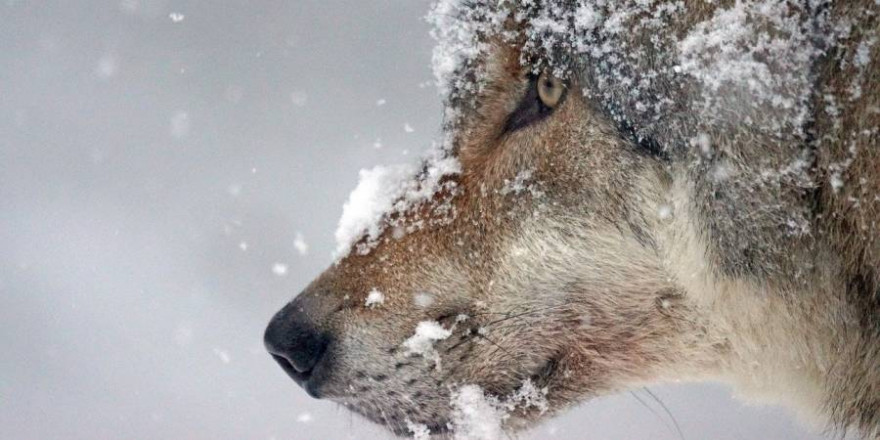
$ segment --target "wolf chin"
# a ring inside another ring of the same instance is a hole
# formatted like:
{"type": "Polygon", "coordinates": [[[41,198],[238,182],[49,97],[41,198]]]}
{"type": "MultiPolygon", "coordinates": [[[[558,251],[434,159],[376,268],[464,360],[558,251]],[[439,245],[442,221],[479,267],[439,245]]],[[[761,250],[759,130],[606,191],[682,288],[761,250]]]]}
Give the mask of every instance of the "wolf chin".
{"type": "Polygon", "coordinates": [[[434,7],[437,71],[446,104],[445,147],[405,184],[377,221],[361,228],[333,265],[275,315],[265,333],[266,347],[284,370],[311,395],[335,401],[401,435],[491,439],[501,431],[477,430],[464,407],[470,399],[495,413],[499,429],[520,430],[589,398],[641,386],[672,381],[722,381],[747,398],[789,406],[818,429],[880,437],[880,69],[880,3],[873,0],[833,1],[742,0],[737,2],[601,0],[504,2],[443,0],[434,7]]]}

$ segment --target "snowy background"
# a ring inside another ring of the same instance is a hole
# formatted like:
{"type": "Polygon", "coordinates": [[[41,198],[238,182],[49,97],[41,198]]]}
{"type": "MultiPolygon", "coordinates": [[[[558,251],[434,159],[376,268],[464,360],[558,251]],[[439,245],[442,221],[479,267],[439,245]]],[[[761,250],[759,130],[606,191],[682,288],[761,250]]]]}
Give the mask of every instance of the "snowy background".
{"type": "MultiPolygon", "coordinates": [[[[441,111],[430,65],[432,43],[424,19],[428,1],[340,1],[0,0],[0,407],[0,439],[289,439],[293,440],[382,439],[388,435],[333,404],[308,398],[262,350],[262,331],[270,316],[331,262],[337,218],[361,167],[412,160],[438,136],[441,111]]],[[[783,410],[742,406],[722,386],[681,385],[652,388],[676,417],[686,439],[813,439],[783,410]]],[[[679,439],[665,413],[642,392],[594,401],[523,436],[528,439],[679,439]]]]}

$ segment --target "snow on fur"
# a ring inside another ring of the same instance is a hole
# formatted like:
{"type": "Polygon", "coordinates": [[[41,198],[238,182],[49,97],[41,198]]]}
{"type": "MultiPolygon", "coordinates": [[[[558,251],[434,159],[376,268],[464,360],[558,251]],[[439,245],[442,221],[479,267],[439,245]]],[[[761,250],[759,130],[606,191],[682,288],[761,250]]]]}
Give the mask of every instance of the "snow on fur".
{"type": "Polygon", "coordinates": [[[807,115],[811,88],[810,65],[821,52],[815,47],[810,30],[811,23],[788,2],[780,0],[738,2],[728,9],[720,9],[709,19],[695,26],[689,34],[678,43],[679,63],[676,67],[677,72],[694,77],[702,86],[702,111],[713,117],[720,116],[719,108],[726,108],[725,116],[735,115],[758,116],[742,121],[730,121],[736,123],[747,122],[775,131],[803,126],[807,115]],[[773,115],[768,118],[761,118],[765,115],[773,115]]]}
{"type": "MultiPolygon", "coordinates": [[[[354,246],[358,254],[368,254],[377,243],[383,231],[390,225],[396,225],[388,219],[395,214],[404,215],[416,207],[429,202],[434,202],[431,211],[436,216],[435,221],[441,223],[447,220],[452,213],[448,200],[434,201],[435,195],[444,190],[451,191],[455,185],[452,181],[441,181],[445,177],[457,174],[461,168],[457,159],[451,156],[446,148],[436,147],[429,152],[428,157],[421,167],[410,164],[403,164],[391,166],[378,166],[360,171],[358,186],[353,190],[344,206],[335,235],[337,246],[335,253],[337,259],[346,257],[354,246]]],[[[426,225],[425,221],[406,222],[407,232],[418,229],[426,225]]]]}
{"type": "Polygon", "coordinates": [[[504,399],[486,395],[481,387],[472,384],[463,386],[453,393],[451,399],[451,404],[453,411],[453,419],[452,423],[455,440],[495,440],[506,438],[503,428],[504,422],[511,417],[511,413],[518,408],[523,409],[535,408],[542,414],[550,408],[546,399],[547,389],[537,389],[530,380],[526,380],[516,392],[504,399]]]}
{"type": "Polygon", "coordinates": [[[380,291],[374,288],[369,292],[365,301],[365,306],[370,308],[374,308],[384,304],[385,300],[384,294],[380,291]]]}
{"type": "Polygon", "coordinates": [[[476,385],[467,385],[460,388],[452,397],[454,437],[455,440],[499,440],[505,437],[502,427],[502,423],[508,416],[501,404],[496,398],[486,396],[481,388],[476,385]]]}
{"type": "MultiPolygon", "coordinates": [[[[434,56],[434,70],[441,93],[448,103],[468,104],[465,98],[482,89],[484,76],[482,64],[488,51],[487,37],[524,44],[521,62],[533,71],[549,70],[558,76],[584,75],[584,94],[602,100],[615,118],[646,129],[635,134],[649,136],[665,129],[686,130],[686,127],[669,127],[667,119],[674,116],[672,103],[681,102],[686,91],[697,90],[690,105],[717,123],[746,124],[767,132],[799,131],[807,117],[811,89],[810,66],[825,49],[847,34],[846,26],[834,26],[809,13],[800,3],[783,0],[741,0],[717,10],[685,35],[674,35],[663,31],[684,16],[684,2],[632,0],[557,0],[516,2],[516,8],[510,8],[510,2],[493,0],[438,0],[427,19],[435,26],[432,34],[437,41],[434,56]],[[657,30],[651,44],[630,39],[634,33],[657,30]],[[655,60],[651,66],[640,65],[644,60],[655,60]],[[582,64],[570,63],[574,58],[582,64]]],[[[869,49],[877,40],[875,33],[854,56],[853,65],[865,65],[869,49]]],[[[451,104],[447,116],[454,119],[458,110],[451,104]]],[[[853,85],[853,96],[860,94],[859,84],[853,85]]]]}
{"type": "Polygon", "coordinates": [[[412,435],[412,440],[430,440],[430,431],[426,425],[422,424],[416,424],[409,420],[406,420],[406,425],[408,430],[412,435]]]}
{"type": "Polygon", "coordinates": [[[489,51],[490,46],[481,40],[480,36],[500,29],[506,15],[495,4],[483,2],[472,2],[464,0],[438,0],[433,5],[426,19],[432,26],[431,35],[437,43],[433,51],[432,65],[437,87],[444,98],[453,98],[456,90],[476,91],[480,81],[473,82],[470,78],[465,78],[455,74],[466,68],[473,68],[478,76],[483,72],[477,72],[480,67],[475,62],[489,51]]]}
{"type": "Polygon", "coordinates": [[[444,340],[452,334],[451,330],[445,329],[437,321],[423,321],[418,324],[414,335],[404,341],[402,345],[406,348],[408,354],[418,354],[427,357],[432,357],[434,353],[433,345],[438,341],[444,340]]]}

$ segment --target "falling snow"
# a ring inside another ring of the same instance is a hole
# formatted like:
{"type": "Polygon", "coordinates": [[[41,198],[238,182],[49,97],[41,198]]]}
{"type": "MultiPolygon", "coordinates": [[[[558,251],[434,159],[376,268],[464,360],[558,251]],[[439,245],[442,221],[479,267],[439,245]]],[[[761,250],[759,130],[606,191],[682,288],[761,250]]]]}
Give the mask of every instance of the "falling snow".
{"type": "Polygon", "coordinates": [[[213,353],[220,359],[222,363],[227,364],[231,362],[231,358],[230,354],[226,350],[219,348],[214,348],[213,353]]]}
{"type": "Polygon", "coordinates": [[[297,232],[294,239],[293,244],[294,248],[299,255],[303,256],[307,255],[309,250],[309,246],[306,242],[304,237],[302,233],[297,232]]]}
{"type": "Polygon", "coordinates": [[[170,135],[177,139],[183,139],[189,135],[191,127],[190,116],[186,111],[177,111],[172,117],[170,121],[170,135]]]}
{"type": "Polygon", "coordinates": [[[290,94],[290,99],[294,106],[299,107],[305,107],[308,102],[308,95],[303,91],[295,91],[290,94]]]}
{"type": "Polygon", "coordinates": [[[106,80],[116,76],[119,68],[117,58],[111,55],[103,55],[99,60],[96,67],[95,71],[99,78],[106,80]]]}
{"type": "Polygon", "coordinates": [[[281,263],[274,263],[272,267],[272,273],[279,277],[286,276],[288,272],[288,265],[281,263]]]}

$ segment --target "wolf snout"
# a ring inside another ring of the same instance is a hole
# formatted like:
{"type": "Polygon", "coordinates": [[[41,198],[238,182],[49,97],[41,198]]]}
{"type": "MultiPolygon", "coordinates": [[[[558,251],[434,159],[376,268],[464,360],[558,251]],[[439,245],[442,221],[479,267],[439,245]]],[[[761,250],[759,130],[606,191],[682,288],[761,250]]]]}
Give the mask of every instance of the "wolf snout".
{"type": "Polygon", "coordinates": [[[321,364],[330,342],[330,336],[325,332],[321,331],[309,315],[301,302],[295,300],[284,307],[272,318],[264,334],[264,345],[273,358],[292,379],[314,397],[319,397],[315,381],[315,377],[320,370],[321,364]]]}

